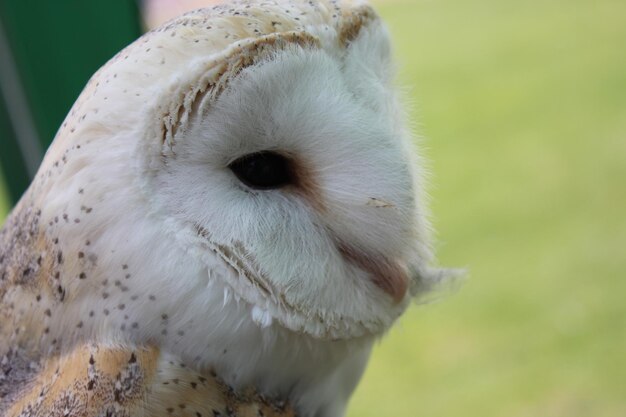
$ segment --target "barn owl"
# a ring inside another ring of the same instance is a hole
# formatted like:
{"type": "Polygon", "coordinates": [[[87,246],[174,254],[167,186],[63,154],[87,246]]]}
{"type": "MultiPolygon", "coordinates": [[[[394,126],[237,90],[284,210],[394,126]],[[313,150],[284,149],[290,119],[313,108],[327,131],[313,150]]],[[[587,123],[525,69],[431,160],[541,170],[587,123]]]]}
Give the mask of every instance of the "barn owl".
{"type": "Polygon", "coordinates": [[[359,0],[244,0],[187,13],[144,35],[113,58],[92,77],[62,125],[31,186],[13,210],[0,235],[0,416],[270,416],[341,417],[367,362],[372,346],[414,300],[447,276],[445,270],[434,267],[421,180],[422,163],[414,149],[393,88],[393,75],[387,31],[371,7],[359,0]]]}

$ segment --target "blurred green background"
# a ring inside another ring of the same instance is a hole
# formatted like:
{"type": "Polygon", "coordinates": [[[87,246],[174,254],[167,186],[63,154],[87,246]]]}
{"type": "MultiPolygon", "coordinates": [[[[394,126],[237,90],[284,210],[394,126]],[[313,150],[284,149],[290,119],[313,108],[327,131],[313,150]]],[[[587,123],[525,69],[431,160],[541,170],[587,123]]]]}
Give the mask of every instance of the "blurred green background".
{"type": "Polygon", "coordinates": [[[1,172],[5,175],[8,194],[14,202],[27,186],[36,171],[44,152],[71,106],[89,78],[104,62],[141,34],[139,12],[136,1],[110,2],[92,2],[77,0],[50,1],[46,0],[0,0],[0,158],[1,172]]]}
{"type": "Polygon", "coordinates": [[[417,0],[380,2],[379,10],[388,22],[396,42],[402,84],[408,86],[420,132],[426,139],[426,152],[432,162],[432,212],[439,239],[438,252],[442,265],[467,266],[470,276],[459,291],[435,304],[412,308],[375,351],[372,362],[351,404],[350,417],[389,416],[467,417],[626,416],[626,1],[530,0],[435,1],[417,0]]]}
{"type": "MultiPolygon", "coordinates": [[[[434,223],[438,232],[438,253],[442,265],[468,267],[470,277],[459,290],[434,304],[413,307],[380,344],[349,408],[349,417],[389,416],[468,417],[580,417],[626,416],[626,253],[626,2],[622,0],[526,0],[437,1],[431,0],[378,0],[377,6],[392,31],[400,64],[400,82],[405,90],[433,172],[430,190],[434,223]]],[[[5,215],[10,204],[0,196],[0,219],[5,215]]]]}

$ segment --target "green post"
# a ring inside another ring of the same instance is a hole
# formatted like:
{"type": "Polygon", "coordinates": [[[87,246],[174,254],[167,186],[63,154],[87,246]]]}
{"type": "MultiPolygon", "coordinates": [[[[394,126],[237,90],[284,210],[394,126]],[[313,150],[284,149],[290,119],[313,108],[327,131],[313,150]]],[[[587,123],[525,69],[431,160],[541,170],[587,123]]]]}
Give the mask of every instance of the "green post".
{"type": "Polygon", "coordinates": [[[111,57],[141,34],[140,21],[137,3],[131,0],[104,2],[69,0],[56,1],[42,0],[0,0],[0,94],[0,163],[12,203],[17,201],[29,183],[63,119],[91,75],[111,57]]]}

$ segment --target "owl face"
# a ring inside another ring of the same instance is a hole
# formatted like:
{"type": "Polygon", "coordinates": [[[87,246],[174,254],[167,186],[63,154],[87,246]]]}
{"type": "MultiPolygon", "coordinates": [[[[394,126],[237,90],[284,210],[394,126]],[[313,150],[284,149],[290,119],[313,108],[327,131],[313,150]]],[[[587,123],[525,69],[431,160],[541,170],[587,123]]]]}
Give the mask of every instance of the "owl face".
{"type": "Polygon", "coordinates": [[[230,282],[241,297],[255,305],[262,321],[276,319],[293,330],[334,337],[381,331],[405,308],[409,287],[419,280],[418,247],[421,235],[412,162],[406,140],[398,121],[396,108],[379,61],[388,51],[369,51],[354,45],[340,61],[325,51],[312,47],[290,46],[238,73],[216,100],[208,105],[200,104],[196,114],[190,114],[188,125],[174,136],[163,152],[165,161],[152,182],[155,203],[180,224],[188,226],[209,259],[217,257],[236,273],[235,282],[230,282]]]}
{"type": "Polygon", "coordinates": [[[133,238],[109,237],[121,246],[110,257],[146,252],[152,260],[137,283],[170,287],[169,300],[188,316],[198,315],[204,307],[201,301],[187,302],[192,287],[195,300],[202,300],[200,281],[220,284],[242,302],[254,321],[262,327],[272,325],[323,339],[345,339],[382,334],[404,310],[409,300],[439,278],[429,266],[428,229],[422,207],[419,162],[402,122],[402,111],[393,92],[389,45],[386,30],[366,6],[334,13],[330,11],[309,13],[310,23],[299,23],[283,10],[280,20],[265,9],[257,13],[268,15],[266,33],[257,29],[259,17],[226,22],[223,10],[193,12],[144,37],[116,57],[94,77],[75,106],[47,159],[53,160],[79,140],[89,149],[89,163],[74,158],[69,174],[82,170],[82,178],[94,181],[95,198],[115,213],[123,206],[123,215],[92,216],[93,223],[80,225],[92,235],[112,233],[103,229],[126,231],[133,238]],[[168,267],[157,266],[168,259],[168,267]]]}

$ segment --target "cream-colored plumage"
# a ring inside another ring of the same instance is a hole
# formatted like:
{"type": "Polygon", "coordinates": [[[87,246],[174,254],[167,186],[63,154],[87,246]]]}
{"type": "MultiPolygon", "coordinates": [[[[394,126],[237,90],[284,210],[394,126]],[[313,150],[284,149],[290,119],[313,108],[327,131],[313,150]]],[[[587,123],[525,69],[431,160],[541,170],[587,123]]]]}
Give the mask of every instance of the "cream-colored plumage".
{"type": "Polygon", "coordinates": [[[360,1],[241,1],[188,13],[143,36],[121,52],[94,75],[68,115],[31,186],[7,220],[0,236],[0,401],[1,416],[255,416],[341,416],[366,363],[372,343],[391,326],[412,299],[443,278],[445,272],[431,268],[428,232],[421,195],[420,168],[393,92],[388,40],[384,27],[372,9],[360,1]],[[255,189],[233,175],[232,162],[259,152],[271,152],[290,162],[290,183],[270,189],[255,189]]]}

